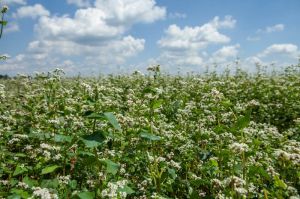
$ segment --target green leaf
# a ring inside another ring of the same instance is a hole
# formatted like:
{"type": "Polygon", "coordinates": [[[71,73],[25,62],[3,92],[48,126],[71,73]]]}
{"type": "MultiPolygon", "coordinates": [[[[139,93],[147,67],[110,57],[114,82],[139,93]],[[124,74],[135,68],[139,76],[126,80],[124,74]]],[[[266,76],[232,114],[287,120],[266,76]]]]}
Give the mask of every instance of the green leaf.
{"type": "Polygon", "coordinates": [[[42,175],[54,172],[56,169],[60,167],[61,166],[55,165],[51,166],[49,166],[43,169],[41,173],[41,175],[42,175]]]}
{"type": "Polygon", "coordinates": [[[30,187],[31,187],[35,186],[39,183],[35,180],[30,179],[28,176],[26,176],[23,178],[23,182],[25,183],[30,187]]]}
{"type": "Polygon", "coordinates": [[[106,138],[105,133],[101,131],[97,131],[92,134],[83,136],[81,140],[82,140],[85,145],[89,148],[92,148],[100,146],[105,140],[106,138]]]}
{"type": "Polygon", "coordinates": [[[97,147],[101,145],[102,144],[96,141],[91,141],[83,139],[82,138],[82,142],[86,145],[85,146],[89,148],[93,148],[97,147]]]}
{"type": "Polygon", "coordinates": [[[90,114],[86,116],[86,117],[90,119],[100,119],[100,120],[104,119],[103,116],[103,114],[93,113],[90,114]]]}
{"type": "Polygon", "coordinates": [[[77,181],[75,180],[71,180],[69,184],[69,185],[72,189],[76,189],[77,185],[77,181]]]}
{"type": "Polygon", "coordinates": [[[22,166],[22,167],[19,165],[18,165],[15,170],[13,174],[13,176],[16,176],[24,173],[28,171],[28,169],[26,167],[22,166]]]}
{"type": "Polygon", "coordinates": [[[1,25],[6,26],[8,22],[6,21],[0,21],[0,23],[1,25]]]}
{"type": "Polygon", "coordinates": [[[21,199],[21,196],[17,194],[15,194],[8,196],[7,199],[21,199]]]}
{"type": "Polygon", "coordinates": [[[285,189],[287,188],[287,186],[284,181],[280,179],[276,174],[274,177],[275,182],[275,186],[280,188],[285,189]]]}
{"type": "Polygon", "coordinates": [[[72,138],[73,137],[64,135],[56,134],[54,138],[54,141],[57,142],[71,142],[72,140],[72,138]]]}
{"type": "Polygon", "coordinates": [[[107,112],[103,114],[106,120],[107,119],[110,123],[115,129],[120,131],[122,130],[118,122],[113,113],[109,112],[107,112]]]}
{"type": "MultiPolygon", "coordinates": [[[[19,199],[20,197],[25,198],[29,198],[29,193],[21,189],[17,189],[13,188],[10,192],[16,194],[15,196],[18,195],[16,196],[20,196],[19,199]]],[[[14,198],[18,198],[19,197],[12,197],[14,198]]]]}
{"type": "Polygon", "coordinates": [[[153,102],[152,107],[153,109],[157,109],[158,108],[162,105],[163,101],[162,99],[158,100],[157,100],[153,102]]]}
{"type": "Polygon", "coordinates": [[[140,136],[145,139],[152,141],[157,141],[161,140],[161,137],[155,135],[144,131],[144,132],[141,133],[140,136]]]}
{"type": "Polygon", "coordinates": [[[129,195],[135,193],[135,191],[130,187],[126,185],[122,188],[120,188],[119,187],[118,192],[124,192],[128,194],[129,195]]]}
{"type": "Polygon", "coordinates": [[[250,122],[251,110],[247,112],[245,116],[243,116],[239,117],[235,125],[235,128],[240,130],[248,126],[250,122]]]}
{"type": "Polygon", "coordinates": [[[177,176],[176,171],[173,169],[168,168],[168,172],[173,180],[175,180],[177,176]]]}
{"type": "Polygon", "coordinates": [[[59,187],[59,183],[58,179],[46,179],[42,180],[42,181],[40,185],[42,188],[46,188],[57,189],[58,185],[59,187]]]}
{"type": "Polygon", "coordinates": [[[95,194],[92,192],[82,192],[78,194],[78,197],[81,199],[94,199],[95,198],[95,194]]]}
{"type": "Polygon", "coordinates": [[[114,175],[117,173],[120,166],[116,163],[115,163],[112,161],[108,159],[106,160],[101,161],[106,164],[106,172],[109,173],[110,173],[114,175]]]}

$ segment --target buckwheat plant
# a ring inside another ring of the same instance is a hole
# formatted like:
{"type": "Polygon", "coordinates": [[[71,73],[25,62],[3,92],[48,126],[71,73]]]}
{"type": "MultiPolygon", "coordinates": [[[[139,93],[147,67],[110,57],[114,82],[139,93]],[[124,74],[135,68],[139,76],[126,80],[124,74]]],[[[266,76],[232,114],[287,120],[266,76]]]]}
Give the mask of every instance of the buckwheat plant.
{"type": "Polygon", "coordinates": [[[260,71],[254,74],[247,74],[239,69],[235,73],[219,74],[214,72],[201,75],[191,74],[185,76],[164,74],[159,66],[149,67],[148,74],[135,73],[131,75],[101,76],[96,78],[66,77],[63,70],[59,69],[46,73],[37,73],[31,76],[21,74],[13,78],[0,81],[0,198],[111,198],[115,199],[126,198],[146,199],[151,198],[287,198],[299,198],[300,186],[300,85],[300,71],[297,66],[291,66],[282,71],[271,74],[260,71]]]}
{"type": "MultiPolygon", "coordinates": [[[[5,26],[7,25],[7,21],[4,20],[4,16],[7,12],[8,10],[8,6],[4,5],[4,7],[3,5],[1,9],[0,20],[0,39],[1,39],[3,32],[4,25],[5,26]]],[[[3,55],[0,55],[0,60],[4,60],[7,59],[7,56],[3,55]]],[[[1,4],[1,0],[0,2],[1,4]]]]}

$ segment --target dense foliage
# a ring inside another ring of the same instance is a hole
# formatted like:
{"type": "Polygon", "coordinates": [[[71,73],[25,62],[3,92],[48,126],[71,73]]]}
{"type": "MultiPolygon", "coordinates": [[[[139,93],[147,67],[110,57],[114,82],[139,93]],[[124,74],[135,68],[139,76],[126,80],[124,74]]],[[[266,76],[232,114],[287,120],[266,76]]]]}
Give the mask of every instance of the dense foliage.
{"type": "Polygon", "coordinates": [[[146,76],[139,73],[131,75],[101,77],[97,78],[66,78],[60,69],[48,74],[38,74],[34,77],[20,76],[0,82],[0,197],[9,198],[130,198],[293,198],[299,198],[300,185],[300,73],[298,66],[288,68],[285,72],[269,75],[260,72],[250,75],[238,70],[235,75],[213,73],[204,75],[175,76],[161,75],[156,67],[146,76]]]}

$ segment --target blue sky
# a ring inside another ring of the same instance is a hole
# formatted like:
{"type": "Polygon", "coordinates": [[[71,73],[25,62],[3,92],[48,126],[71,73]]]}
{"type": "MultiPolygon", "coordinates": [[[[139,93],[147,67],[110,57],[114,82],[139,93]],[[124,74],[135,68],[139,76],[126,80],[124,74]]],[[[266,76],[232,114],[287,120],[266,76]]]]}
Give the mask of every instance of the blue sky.
{"type": "Polygon", "coordinates": [[[183,73],[192,71],[200,72],[217,64],[219,71],[226,67],[235,68],[235,60],[239,59],[241,68],[252,72],[256,62],[265,65],[273,65],[278,68],[290,64],[296,64],[299,58],[300,32],[299,20],[300,16],[299,10],[300,6],[300,0],[184,0],[60,0],[2,0],[0,4],[9,6],[9,13],[5,16],[9,23],[0,42],[0,54],[8,55],[9,59],[0,63],[0,73],[13,75],[19,73],[32,73],[36,71],[48,71],[58,67],[64,69],[68,75],[75,75],[79,73],[89,75],[103,73],[128,73],[138,70],[144,72],[149,65],[160,64],[163,70],[169,73],[173,73],[179,70],[183,73]]]}

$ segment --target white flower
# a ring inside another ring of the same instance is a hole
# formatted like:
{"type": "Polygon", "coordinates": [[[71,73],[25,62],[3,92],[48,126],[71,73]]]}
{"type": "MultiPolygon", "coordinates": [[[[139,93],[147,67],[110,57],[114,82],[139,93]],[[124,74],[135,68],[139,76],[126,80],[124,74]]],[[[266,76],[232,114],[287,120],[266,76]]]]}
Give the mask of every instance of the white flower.
{"type": "Polygon", "coordinates": [[[18,182],[18,186],[17,184],[18,187],[26,189],[30,187],[25,183],[23,182],[18,182]]]}
{"type": "Polygon", "coordinates": [[[169,165],[177,169],[181,169],[180,163],[174,162],[176,161],[171,160],[169,163],[169,165]]]}
{"type": "Polygon", "coordinates": [[[2,11],[0,12],[5,13],[9,10],[9,7],[6,5],[5,4],[2,8],[2,11]]]}
{"type": "Polygon", "coordinates": [[[55,194],[50,192],[47,188],[33,187],[32,189],[34,190],[33,195],[33,196],[40,197],[42,199],[58,199],[58,196],[55,194]]]}
{"type": "Polygon", "coordinates": [[[51,157],[51,153],[48,151],[44,151],[43,154],[44,155],[46,159],[50,159],[51,157]]]}
{"type": "Polygon", "coordinates": [[[60,184],[64,184],[67,185],[69,183],[70,179],[70,175],[66,175],[68,176],[60,176],[59,175],[58,180],[60,184]]]}
{"type": "Polygon", "coordinates": [[[246,195],[247,194],[247,190],[245,188],[239,187],[237,188],[235,188],[235,190],[238,194],[242,195],[246,195]]]}
{"type": "Polygon", "coordinates": [[[233,151],[237,153],[240,153],[247,152],[249,149],[248,145],[244,143],[234,143],[230,145],[229,148],[233,151]]]}
{"type": "Polygon", "coordinates": [[[54,160],[58,160],[62,158],[62,155],[60,154],[56,154],[53,158],[54,160]]]}

